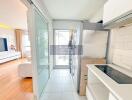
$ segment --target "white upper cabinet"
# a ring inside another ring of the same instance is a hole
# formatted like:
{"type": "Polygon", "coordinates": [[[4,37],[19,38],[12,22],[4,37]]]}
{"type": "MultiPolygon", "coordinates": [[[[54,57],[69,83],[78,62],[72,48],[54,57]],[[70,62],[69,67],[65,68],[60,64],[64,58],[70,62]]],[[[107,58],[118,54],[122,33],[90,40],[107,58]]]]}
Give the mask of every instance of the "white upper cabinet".
{"type": "Polygon", "coordinates": [[[104,12],[103,19],[105,25],[108,21],[109,22],[123,14],[131,10],[132,10],[132,0],[109,0],[105,3],[104,8],[104,12]]]}

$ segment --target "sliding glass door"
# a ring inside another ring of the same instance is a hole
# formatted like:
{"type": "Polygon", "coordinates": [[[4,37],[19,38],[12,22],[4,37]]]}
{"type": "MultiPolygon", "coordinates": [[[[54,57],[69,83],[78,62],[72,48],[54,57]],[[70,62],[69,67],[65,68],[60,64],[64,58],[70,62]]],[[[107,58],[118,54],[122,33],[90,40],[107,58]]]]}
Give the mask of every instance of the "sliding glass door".
{"type": "Polygon", "coordinates": [[[37,8],[33,5],[31,5],[31,7],[28,12],[29,29],[31,38],[31,45],[32,57],[33,73],[33,78],[34,92],[37,100],[40,100],[40,98],[45,90],[45,87],[49,78],[49,48],[48,50],[49,46],[48,41],[49,41],[48,34],[48,24],[45,19],[44,17],[37,8]]]}
{"type": "Polygon", "coordinates": [[[62,69],[64,68],[69,69],[69,53],[67,52],[68,50],[68,46],[70,39],[70,35],[71,31],[69,30],[55,30],[54,33],[54,44],[56,47],[54,51],[56,52],[55,59],[54,58],[55,62],[54,68],[57,69],[57,68],[62,69]]]}

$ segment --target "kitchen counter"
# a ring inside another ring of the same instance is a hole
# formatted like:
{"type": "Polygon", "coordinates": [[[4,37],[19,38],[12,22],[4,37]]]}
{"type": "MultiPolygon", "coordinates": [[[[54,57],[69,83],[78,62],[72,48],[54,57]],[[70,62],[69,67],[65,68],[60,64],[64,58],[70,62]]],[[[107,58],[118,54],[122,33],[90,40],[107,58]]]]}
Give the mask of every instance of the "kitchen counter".
{"type": "MultiPolygon", "coordinates": [[[[132,84],[120,84],[116,82],[108,76],[103,72],[100,70],[94,65],[90,65],[88,64],[87,66],[90,71],[100,80],[111,93],[119,100],[132,100],[132,84]]],[[[132,72],[128,70],[122,68],[111,64],[108,64],[109,66],[127,75],[131,77],[132,77],[132,72]]]]}

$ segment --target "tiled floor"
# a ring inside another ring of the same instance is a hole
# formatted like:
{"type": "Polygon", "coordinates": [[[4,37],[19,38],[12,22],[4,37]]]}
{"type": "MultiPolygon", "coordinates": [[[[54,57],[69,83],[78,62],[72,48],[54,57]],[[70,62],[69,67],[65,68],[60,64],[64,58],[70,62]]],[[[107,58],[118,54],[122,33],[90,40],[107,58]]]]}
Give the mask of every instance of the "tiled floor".
{"type": "Polygon", "coordinates": [[[51,78],[50,78],[46,87],[43,95],[41,99],[42,100],[86,100],[86,97],[80,97],[77,93],[74,87],[71,75],[69,74],[69,70],[63,69],[65,70],[59,69],[58,70],[54,70],[52,73],[51,78]]]}

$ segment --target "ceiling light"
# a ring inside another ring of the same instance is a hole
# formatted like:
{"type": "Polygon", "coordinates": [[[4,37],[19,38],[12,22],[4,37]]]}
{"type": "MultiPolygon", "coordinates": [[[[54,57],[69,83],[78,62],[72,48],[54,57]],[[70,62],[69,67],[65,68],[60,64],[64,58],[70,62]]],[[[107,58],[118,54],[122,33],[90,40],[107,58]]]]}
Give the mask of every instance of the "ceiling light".
{"type": "Polygon", "coordinates": [[[12,28],[9,26],[2,23],[0,23],[0,28],[11,30],[12,28]]]}

